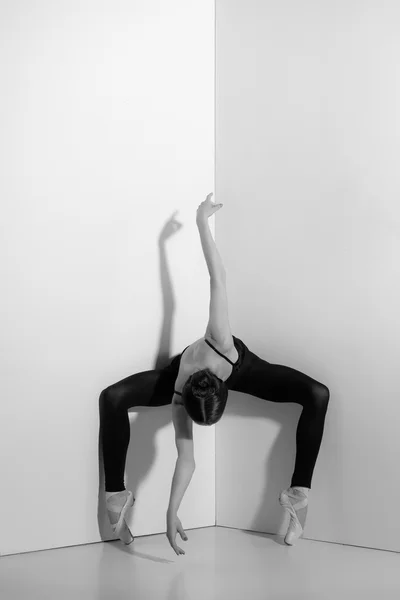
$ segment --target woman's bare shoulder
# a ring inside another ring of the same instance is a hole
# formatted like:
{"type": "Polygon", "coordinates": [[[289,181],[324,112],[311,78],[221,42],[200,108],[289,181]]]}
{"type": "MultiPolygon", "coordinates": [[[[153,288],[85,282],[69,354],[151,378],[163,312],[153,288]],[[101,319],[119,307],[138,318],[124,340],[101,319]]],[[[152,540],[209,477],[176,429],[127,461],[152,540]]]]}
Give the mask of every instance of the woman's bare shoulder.
{"type": "MultiPolygon", "coordinates": [[[[230,339],[226,344],[222,345],[220,344],[209,335],[208,334],[203,337],[204,341],[207,339],[216,349],[225,354],[227,354],[232,351],[235,347],[233,338],[232,335],[230,339]]],[[[212,351],[211,347],[210,350],[212,351]]]]}

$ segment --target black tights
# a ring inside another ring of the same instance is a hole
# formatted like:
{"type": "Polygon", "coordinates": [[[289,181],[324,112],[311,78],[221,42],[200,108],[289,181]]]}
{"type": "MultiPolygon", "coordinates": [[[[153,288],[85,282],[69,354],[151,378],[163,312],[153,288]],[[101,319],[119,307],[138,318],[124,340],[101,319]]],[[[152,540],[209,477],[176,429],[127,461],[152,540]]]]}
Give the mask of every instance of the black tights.
{"type": "MultiPolygon", "coordinates": [[[[311,488],[311,482],[322,439],[326,412],[329,400],[329,390],[325,385],[290,367],[269,363],[249,350],[243,342],[234,336],[235,344],[239,352],[239,360],[226,383],[230,390],[242,392],[273,402],[292,402],[300,404],[303,408],[298,423],[296,434],[296,457],[291,486],[301,486],[311,488]]],[[[111,385],[102,391],[99,402],[100,414],[100,434],[102,446],[105,476],[105,491],[124,491],[124,474],[126,458],[130,437],[130,424],[127,409],[137,406],[153,407],[166,405],[171,403],[181,355],[177,355],[165,369],[151,370],[134,374],[111,385]]]]}

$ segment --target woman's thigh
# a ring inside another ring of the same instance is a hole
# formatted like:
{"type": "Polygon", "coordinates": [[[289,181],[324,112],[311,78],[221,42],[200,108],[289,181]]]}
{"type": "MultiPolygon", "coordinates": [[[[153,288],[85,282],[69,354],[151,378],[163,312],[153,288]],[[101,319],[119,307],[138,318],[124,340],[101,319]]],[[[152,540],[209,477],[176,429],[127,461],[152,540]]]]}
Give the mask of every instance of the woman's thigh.
{"type": "Polygon", "coordinates": [[[235,378],[234,384],[230,389],[250,394],[265,400],[276,402],[291,402],[298,403],[303,405],[308,402],[310,398],[314,398],[320,389],[328,389],[324,385],[311,377],[293,368],[282,365],[270,363],[248,350],[245,357],[242,367],[235,378]]]}
{"type": "Polygon", "coordinates": [[[105,391],[114,408],[122,409],[126,410],[136,406],[142,406],[153,407],[166,405],[171,403],[174,390],[175,377],[173,372],[167,368],[165,369],[149,370],[133,374],[107,387],[105,391]]]}

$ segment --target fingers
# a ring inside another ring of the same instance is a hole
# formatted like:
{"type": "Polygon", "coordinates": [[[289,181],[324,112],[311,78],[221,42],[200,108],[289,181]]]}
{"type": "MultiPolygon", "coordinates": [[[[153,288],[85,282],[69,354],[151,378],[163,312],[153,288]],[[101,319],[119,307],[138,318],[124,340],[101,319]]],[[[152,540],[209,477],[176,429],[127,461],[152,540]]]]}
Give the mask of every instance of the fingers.
{"type": "Polygon", "coordinates": [[[217,204],[219,205],[213,205],[213,209],[215,209],[211,212],[213,213],[210,213],[210,216],[216,212],[224,205],[221,204],[217,204]]]}
{"type": "Polygon", "coordinates": [[[185,555],[185,551],[178,546],[175,541],[175,540],[167,536],[168,538],[168,540],[171,546],[174,551],[178,556],[182,554],[185,555]]]}
{"type": "Polygon", "coordinates": [[[174,541],[170,541],[170,544],[172,548],[178,556],[181,554],[185,555],[185,551],[178,546],[174,541]]]}
{"type": "MultiPolygon", "coordinates": [[[[212,212],[209,212],[209,216],[210,216],[215,212],[220,209],[223,205],[223,203],[216,204],[210,203],[208,210],[212,210],[212,212]]],[[[199,208],[203,205],[199,205],[197,212],[201,209],[199,208]]],[[[207,210],[206,208],[205,210],[207,210]]]]}
{"type": "Polygon", "coordinates": [[[178,531],[182,539],[182,540],[187,541],[188,539],[188,538],[185,532],[182,527],[183,526],[178,527],[178,531]]]}

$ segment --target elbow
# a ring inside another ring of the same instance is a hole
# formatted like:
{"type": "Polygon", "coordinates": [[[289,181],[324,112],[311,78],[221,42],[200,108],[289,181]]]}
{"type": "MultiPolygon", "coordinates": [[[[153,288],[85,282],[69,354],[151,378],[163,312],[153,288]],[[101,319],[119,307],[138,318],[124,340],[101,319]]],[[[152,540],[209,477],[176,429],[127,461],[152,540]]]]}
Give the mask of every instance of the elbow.
{"type": "Polygon", "coordinates": [[[196,463],[195,462],[194,457],[189,456],[180,454],[178,454],[178,459],[177,459],[182,467],[187,468],[188,470],[192,469],[194,471],[196,467],[196,463]]]}
{"type": "Polygon", "coordinates": [[[225,283],[226,281],[226,272],[224,266],[219,269],[214,273],[210,275],[210,283],[217,283],[221,282],[225,283]]]}

